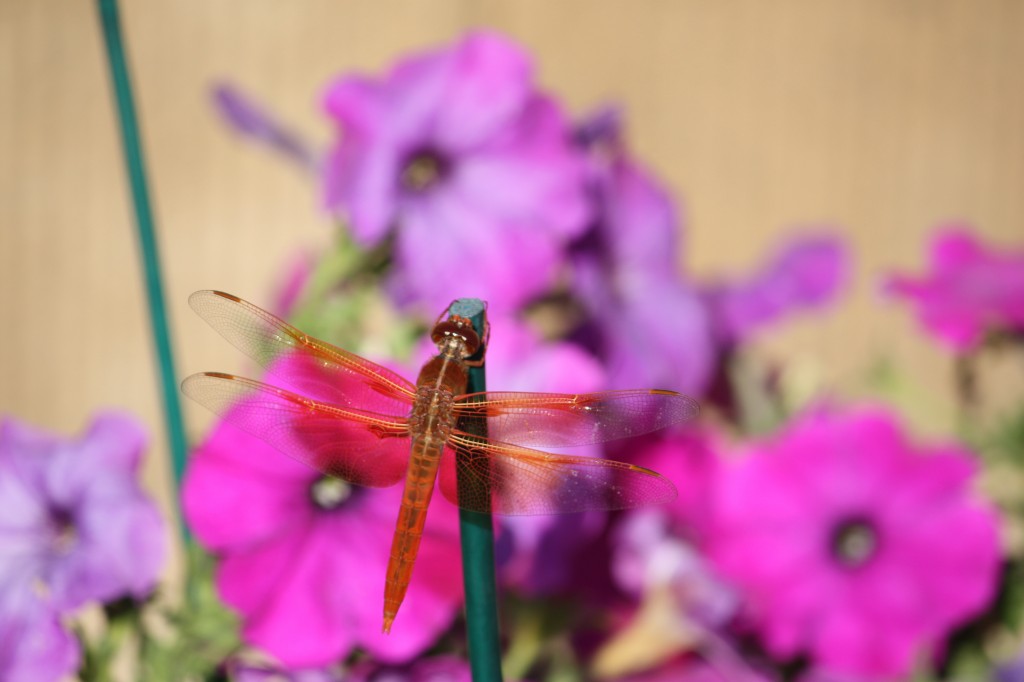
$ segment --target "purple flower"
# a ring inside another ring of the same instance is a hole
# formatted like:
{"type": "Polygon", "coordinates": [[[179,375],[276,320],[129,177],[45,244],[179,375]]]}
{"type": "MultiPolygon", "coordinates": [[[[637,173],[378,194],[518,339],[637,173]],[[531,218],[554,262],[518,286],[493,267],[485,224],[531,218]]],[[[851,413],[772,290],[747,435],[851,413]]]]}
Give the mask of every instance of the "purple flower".
{"type": "Polygon", "coordinates": [[[919,320],[935,337],[958,353],[966,352],[978,345],[986,332],[1002,330],[1024,333],[1024,251],[1002,252],[986,247],[974,237],[966,226],[953,225],[940,230],[933,239],[931,247],[931,273],[919,279],[896,275],[889,277],[885,292],[908,300],[915,308],[919,320]]]}
{"type": "Polygon", "coordinates": [[[675,260],[678,254],[676,210],[669,196],[647,172],[627,157],[620,138],[616,120],[603,112],[585,123],[581,137],[590,150],[591,187],[597,211],[588,232],[573,245],[573,290],[593,320],[581,335],[608,367],[611,388],[659,387],[699,394],[710,380],[715,358],[708,318],[702,299],[676,275],[675,260]]]}
{"type": "Polygon", "coordinates": [[[385,666],[372,662],[365,662],[353,668],[346,679],[350,682],[472,682],[470,667],[466,662],[454,656],[438,656],[433,658],[424,659],[403,667],[385,666]]]}
{"type": "Polygon", "coordinates": [[[441,499],[431,505],[412,580],[399,617],[390,635],[380,633],[386,566],[402,493],[400,486],[384,489],[355,487],[319,473],[222,421],[193,455],[183,489],[183,510],[200,543],[220,556],[215,580],[221,597],[242,615],[244,640],[269,652],[288,668],[315,667],[336,661],[360,645],[380,660],[404,663],[422,652],[450,625],[463,599],[456,508],[441,499]]]}
{"type": "Polygon", "coordinates": [[[511,309],[551,284],[563,244],[582,230],[587,210],[583,189],[582,164],[571,147],[561,113],[553,101],[535,90],[529,58],[522,50],[496,34],[475,31],[452,47],[405,59],[382,81],[348,75],[332,85],[326,95],[326,110],[338,123],[343,135],[330,154],[325,175],[326,204],[331,208],[345,211],[357,240],[375,245],[394,232],[396,265],[391,286],[398,299],[439,309],[457,297],[471,295],[487,300],[497,310],[511,309]]]}
{"type": "Polygon", "coordinates": [[[55,609],[64,613],[92,600],[111,601],[126,596],[143,599],[152,591],[166,556],[168,538],[157,508],[138,485],[137,472],[146,438],[140,425],[132,418],[116,414],[97,415],[87,433],[77,441],[65,440],[7,418],[0,423],[0,560],[0,584],[25,591],[43,585],[55,609]]]}
{"type": "Polygon", "coordinates": [[[316,156],[307,143],[298,135],[279,122],[269,113],[233,86],[228,84],[220,84],[214,88],[212,95],[215,106],[227,122],[240,134],[263,144],[297,164],[303,170],[317,172],[319,165],[316,156]]]}
{"type": "Polygon", "coordinates": [[[970,454],[957,447],[920,447],[907,442],[894,418],[883,411],[864,411],[843,416],[812,415],[769,442],[753,446],[751,454],[718,477],[715,531],[710,536],[710,553],[721,572],[746,594],[749,619],[771,653],[784,659],[805,653],[820,670],[870,679],[888,679],[908,674],[916,660],[936,650],[953,628],[982,611],[993,598],[997,585],[1000,559],[996,513],[973,497],[969,486],[976,467],[970,454]]]}
{"type": "Polygon", "coordinates": [[[757,330],[796,310],[823,306],[835,298],[846,279],[847,257],[844,246],[838,238],[822,235],[792,240],[762,269],[746,281],[715,284],[707,289],[706,294],[715,323],[716,331],[721,342],[732,345],[748,340],[757,330]]]}
{"type": "Polygon", "coordinates": [[[48,682],[63,679],[77,669],[80,655],[78,642],[62,625],[57,614],[49,603],[45,602],[33,589],[5,585],[0,591],[0,679],[10,682],[48,682]]]}

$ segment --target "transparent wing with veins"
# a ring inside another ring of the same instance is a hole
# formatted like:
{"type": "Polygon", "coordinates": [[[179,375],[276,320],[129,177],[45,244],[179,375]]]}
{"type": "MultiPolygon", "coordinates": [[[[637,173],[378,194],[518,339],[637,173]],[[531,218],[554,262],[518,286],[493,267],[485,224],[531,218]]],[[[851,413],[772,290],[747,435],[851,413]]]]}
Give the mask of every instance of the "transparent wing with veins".
{"type": "Polygon", "coordinates": [[[692,419],[700,412],[698,403],[687,396],[671,391],[639,389],[580,394],[529,393],[517,392],[489,392],[459,397],[455,407],[458,417],[486,419],[488,440],[528,447],[550,447],[557,448],[600,443],[645,434],[692,419]]]}
{"type": "Polygon", "coordinates": [[[182,390],[189,396],[237,427],[264,441],[293,458],[325,474],[338,477],[355,484],[373,487],[388,487],[404,479],[409,457],[410,439],[407,420],[329,404],[321,403],[274,386],[227,374],[210,372],[190,376],[182,383],[182,390]]]}
{"type": "Polygon", "coordinates": [[[207,290],[194,293],[189,298],[190,306],[222,336],[257,362],[289,388],[298,393],[329,404],[390,415],[405,416],[409,414],[415,395],[413,384],[393,371],[342,349],[310,336],[258,307],[227,293],[207,290]]]}

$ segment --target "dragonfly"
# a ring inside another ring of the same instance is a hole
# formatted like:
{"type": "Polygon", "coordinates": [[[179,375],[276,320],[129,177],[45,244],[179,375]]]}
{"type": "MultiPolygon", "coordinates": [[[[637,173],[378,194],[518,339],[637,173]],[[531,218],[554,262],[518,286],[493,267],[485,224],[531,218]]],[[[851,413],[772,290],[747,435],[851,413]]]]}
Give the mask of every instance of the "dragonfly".
{"type": "Polygon", "coordinates": [[[378,364],[306,334],[263,309],[225,292],[206,290],[192,294],[189,305],[220,334],[263,367],[273,384],[220,372],[203,372],[184,379],[183,392],[227,421],[321,473],[359,486],[384,487],[404,484],[386,572],[382,631],[389,633],[408,588],[434,487],[449,501],[472,512],[508,514],[552,514],[593,510],[613,510],[669,502],[678,494],[672,482],[654,471],[632,464],[586,456],[559,454],[540,450],[601,443],[654,431],[692,419],[700,410],[696,400],[671,390],[644,389],[573,394],[490,391],[466,394],[470,368],[481,363],[488,336],[476,333],[469,319],[450,308],[434,323],[430,334],[438,353],[424,365],[415,383],[378,364]]]}

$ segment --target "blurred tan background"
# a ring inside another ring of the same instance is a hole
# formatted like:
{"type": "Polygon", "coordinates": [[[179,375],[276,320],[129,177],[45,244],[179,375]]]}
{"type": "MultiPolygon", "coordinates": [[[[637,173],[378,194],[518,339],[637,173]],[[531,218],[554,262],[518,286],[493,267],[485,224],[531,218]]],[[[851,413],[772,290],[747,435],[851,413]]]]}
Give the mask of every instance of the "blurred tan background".
{"type": "MultiPolygon", "coordinates": [[[[745,272],[768,256],[785,234],[802,227],[833,224],[845,234],[854,255],[855,272],[846,297],[831,312],[781,324],[758,344],[759,355],[788,361],[809,384],[818,382],[845,396],[864,397],[867,372],[884,356],[906,371],[921,430],[948,434],[954,416],[950,356],[923,338],[907,309],[880,299],[877,281],[886,270],[923,270],[927,234],[942,221],[967,218],[992,243],[1024,245],[1024,3],[1010,0],[896,2],[591,0],[414,1],[140,0],[122,2],[122,17],[144,135],[180,376],[204,369],[238,370],[243,359],[190,312],[185,297],[196,288],[220,288],[263,303],[293,252],[327,243],[331,232],[308,178],[262,150],[240,143],[214,115],[207,95],[212,82],[225,78],[258,97],[321,145],[331,138],[318,101],[329,78],[349,69],[377,73],[405,52],[451,40],[470,27],[487,26],[507,32],[534,53],[542,81],[577,116],[608,100],[623,104],[634,149],[682,200],[687,224],[681,263],[696,276],[745,272]]],[[[0,410],[53,430],[76,434],[98,407],[130,409],[150,426],[154,441],[145,480],[169,510],[168,465],[138,256],[95,3],[69,0],[0,1],[0,410]]],[[[984,367],[981,392],[994,403],[1022,393],[1024,367],[1007,360],[984,367]]],[[[208,422],[208,415],[189,403],[185,415],[193,436],[208,422]]]]}

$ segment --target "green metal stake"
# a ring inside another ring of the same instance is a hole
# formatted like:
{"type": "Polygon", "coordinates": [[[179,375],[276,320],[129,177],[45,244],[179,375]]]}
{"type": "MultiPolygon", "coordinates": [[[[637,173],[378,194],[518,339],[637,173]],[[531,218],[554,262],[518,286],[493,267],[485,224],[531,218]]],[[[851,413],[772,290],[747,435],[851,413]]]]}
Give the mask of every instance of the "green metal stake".
{"type": "MultiPolygon", "coordinates": [[[[471,671],[474,682],[502,682],[495,576],[493,524],[491,515],[460,509],[460,527],[462,558],[466,603],[466,617],[471,671]]],[[[478,299],[458,299],[448,311],[470,319],[477,334],[484,341],[486,326],[486,305],[478,299]]],[[[482,365],[470,368],[467,392],[472,393],[486,391],[485,370],[482,365]]],[[[458,427],[469,434],[482,438],[487,437],[486,420],[470,418],[459,422],[458,427]]],[[[458,472],[458,485],[460,492],[481,485],[479,480],[467,480],[460,468],[458,472]]],[[[474,490],[474,496],[491,492],[474,490]]],[[[478,354],[481,359],[486,349],[482,346],[478,354]]]]}
{"type": "MultiPolygon", "coordinates": [[[[165,424],[172,458],[176,494],[180,487],[186,456],[186,442],[163,293],[159,257],[146,181],[146,176],[130,82],[121,35],[116,0],[98,0],[108,59],[108,64],[117,104],[124,155],[129,177],[135,214],[135,220],[143,262],[152,333],[159,362],[165,424]]],[[[183,539],[188,540],[187,529],[182,521],[180,529],[183,539]]]]}

